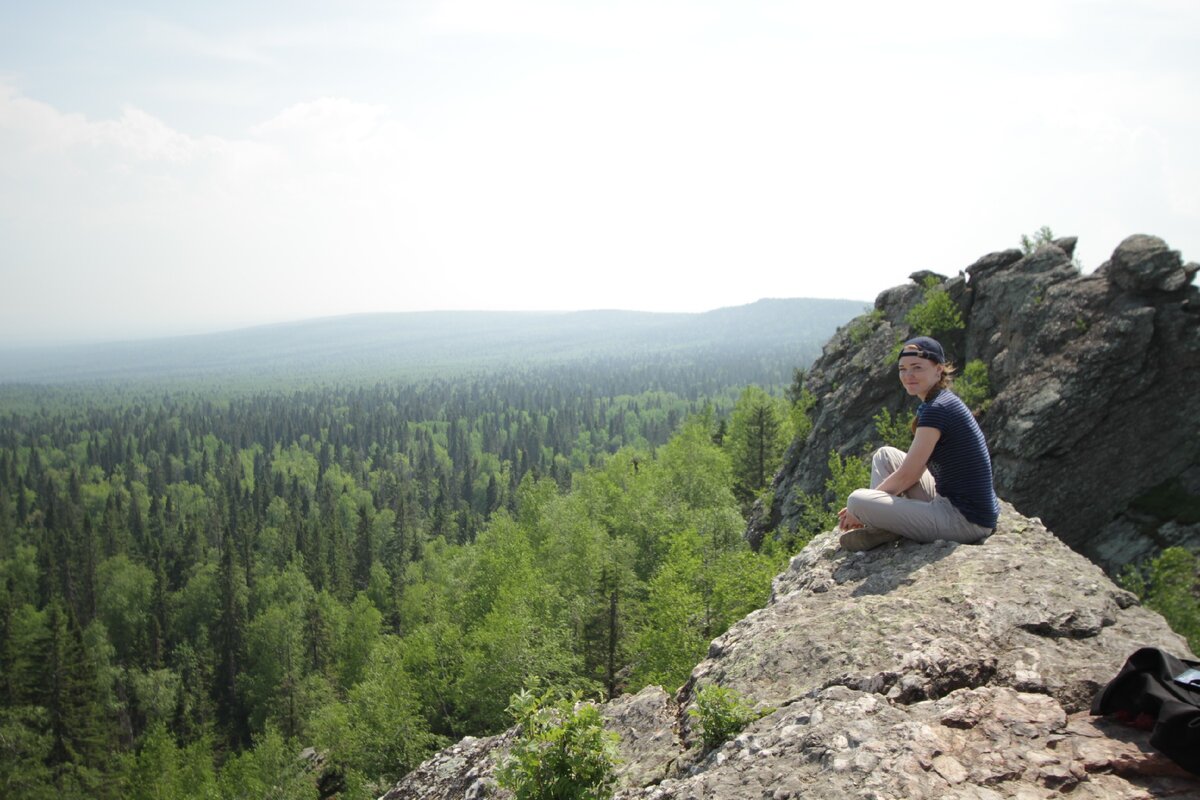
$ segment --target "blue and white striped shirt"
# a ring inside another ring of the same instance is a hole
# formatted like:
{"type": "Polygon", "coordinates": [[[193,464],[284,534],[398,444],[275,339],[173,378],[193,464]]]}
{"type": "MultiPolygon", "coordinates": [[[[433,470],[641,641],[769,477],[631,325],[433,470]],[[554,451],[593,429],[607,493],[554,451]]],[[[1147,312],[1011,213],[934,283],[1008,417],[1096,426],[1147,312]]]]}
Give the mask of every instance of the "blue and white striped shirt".
{"type": "Polygon", "coordinates": [[[917,408],[917,426],[934,428],[942,432],[930,456],[927,467],[934,478],[938,495],[946,497],[969,522],[988,528],[995,527],[999,513],[999,506],[994,490],[991,460],[984,436],[970,411],[962,401],[950,390],[940,390],[932,401],[923,403],[917,408]]]}

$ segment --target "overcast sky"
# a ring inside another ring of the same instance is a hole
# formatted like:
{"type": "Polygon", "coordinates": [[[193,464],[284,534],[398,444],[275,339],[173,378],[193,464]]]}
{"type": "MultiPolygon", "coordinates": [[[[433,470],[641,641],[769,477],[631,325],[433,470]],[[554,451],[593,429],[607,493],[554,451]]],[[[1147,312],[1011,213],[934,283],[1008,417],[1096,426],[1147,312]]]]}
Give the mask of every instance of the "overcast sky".
{"type": "Polygon", "coordinates": [[[1159,234],[1188,260],[1200,260],[1200,7],[1193,0],[879,3],[452,0],[397,2],[0,2],[0,345],[177,334],[356,312],[449,309],[702,311],[771,296],[871,299],[919,268],[951,273],[1045,225],[1080,238],[1077,254],[1090,271],[1132,232],[1159,234]]]}

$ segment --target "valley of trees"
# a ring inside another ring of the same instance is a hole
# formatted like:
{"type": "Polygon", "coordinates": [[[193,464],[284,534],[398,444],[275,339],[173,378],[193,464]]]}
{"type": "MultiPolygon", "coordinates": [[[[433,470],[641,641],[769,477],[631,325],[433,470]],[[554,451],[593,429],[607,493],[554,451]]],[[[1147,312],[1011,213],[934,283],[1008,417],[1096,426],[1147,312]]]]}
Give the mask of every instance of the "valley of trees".
{"type": "MultiPolygon", "coordinates": [[[[813,399],[789,356],[689,350],[484,369],[471,364],[432,379],[424,373],[372,383],[340,373],[324,382],[234,372],[227,381],[146,374],[131,382],[0,383],[0,796],[7,798],[348,798],[374,797],[436,749],[463,736],[494,733],[510,726],[509,698],[533,685],[597,699],[659,683],[671,691],[683,683],[714,637],[766,600],[774,577],[810,531],[829,529],[842,497],[868,480],[864,459],[831,452],[824,494],[805,498],[801,533],[751,552],[743,538],[746,514],[767,491],[789,441],[808,432],[813,399]]],[[[1197,646],[1200,634],[1196,555],[1173,547],[1149,564],[1131,567],[1123,581],[1197,646]]],[[[881,411],[875,418],[879,441],[907,447],[908,422],[881,411]]],[[[986,376],[968,366],[958,389],[976,405],[986,402],[986,376]]]]}
{"type": "Polygon", "coordinates": [[[754,553],[743,543],[744,514],[771,477],[807,403],[788,365],[757,371],[762,388],[745,385],[745,361],[737,370],[683,363],[668,367],[616,361],[409,382],[230,391],[224,394],[164,388],[0,387],[0,794],[12,798],[257,798],[371,797],[451,739],[505,729],[509,698],[534,679],[593,698],[656,684],[677,688],[718,633],[762,603],[788,554],[775,545],[754,553]]]}

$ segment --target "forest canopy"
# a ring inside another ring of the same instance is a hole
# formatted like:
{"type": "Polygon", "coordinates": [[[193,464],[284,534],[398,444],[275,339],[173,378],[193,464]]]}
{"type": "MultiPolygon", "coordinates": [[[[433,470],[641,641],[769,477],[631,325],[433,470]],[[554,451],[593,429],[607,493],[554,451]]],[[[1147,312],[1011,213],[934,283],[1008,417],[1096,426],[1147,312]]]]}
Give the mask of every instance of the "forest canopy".
{"type": "Polygon", "coordinates": [[[659,682],[672,690],[683,682],[714,636],[763,602],[786,554],[773,546],[753,553],[743,541],[744,515],[776,465],[803,409],[784,397],[796,363],[779,356],[698,358],[694,351],[368,381],[331,378],[283,387],[268,376],[259,386],[244,377],[224,389],[168,380],[113,384],[0,385],[0,784],[9,797],[372,797],[450,739],[507,728],[509,698],[535,682],[596,699],[659,682]]]}

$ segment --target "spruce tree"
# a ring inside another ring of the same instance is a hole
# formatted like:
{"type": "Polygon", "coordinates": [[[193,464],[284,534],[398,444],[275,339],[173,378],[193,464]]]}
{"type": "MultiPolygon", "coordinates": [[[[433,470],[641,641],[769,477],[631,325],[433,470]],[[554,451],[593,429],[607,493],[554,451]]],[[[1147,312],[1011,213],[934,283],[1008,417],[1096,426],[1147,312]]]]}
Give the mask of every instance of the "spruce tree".
{"type": "Polygon", "coordinates": [[[222,544],[218,580],[220,596],[220,608],[214,644],[217,657],[213,688],[217,719],[228,744],[236,749],[249,743],[249,732],[246,714],[238,691],[237,680],[242,664],[244,641],[245,612],[242,599],[244,583],[235,563],[232,539],[228,532],[222,544]]]}
{"type": "Polygon", "coordinates": [[[373,560],[373,554],[371,538],[371,524],[367,508],[364,504],[358,511],[358,522],[356,528],[353,578],[355,591],[364,591],[368,588],[373,560]]]}
{"type": "Polygon", "coordinates": [[[34,663],[40,664],[41,678],[33,696],[34,704],[45,708],[51,741],[47,762],[52,768],[56,786],[65,794],[83,793],[94,796],[101,786],[111,738],[100,696],[95,669],[85,650],[80,629],[69,608],[59,597],[54,597],[46,609],[46,636],[34,646],[34,663]]]}

